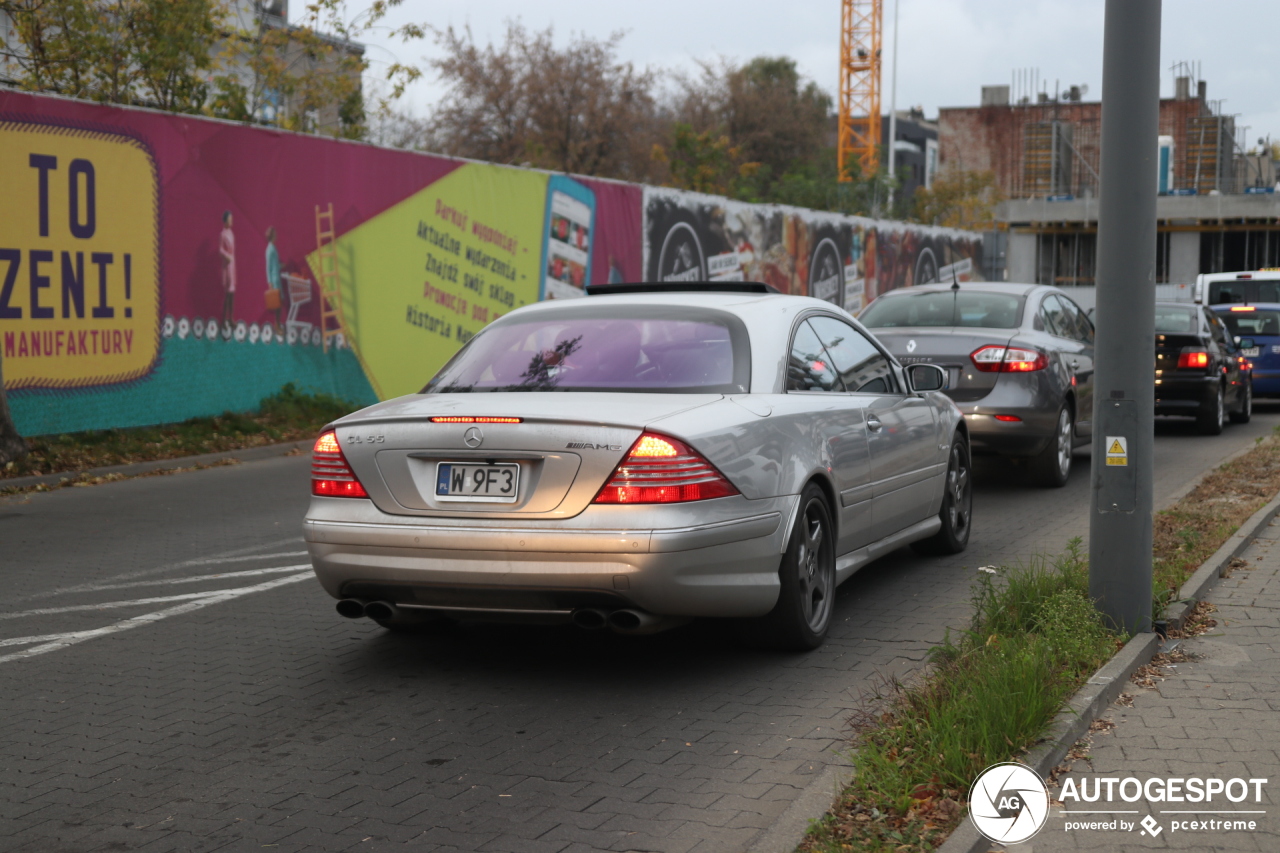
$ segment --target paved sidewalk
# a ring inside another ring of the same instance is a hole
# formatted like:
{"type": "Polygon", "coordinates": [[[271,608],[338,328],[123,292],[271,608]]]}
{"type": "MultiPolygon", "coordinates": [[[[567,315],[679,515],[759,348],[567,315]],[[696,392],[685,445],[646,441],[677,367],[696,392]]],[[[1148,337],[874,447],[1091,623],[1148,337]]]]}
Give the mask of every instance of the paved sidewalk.
{"type": "Polygon", "coordinates": [[[1240,800],[1241,785],[1232,786],[1237,803],[1220,793],[1210,802],[1148,802],[1144,797],[1128,804],[1117,795],[1107,804],[1105,786],[1098,802],[1068,801],[1053,807],[1046,827],[1029,843],[1009,848],[1020,853],[1044,853],[1061,850],[1120,851],[1144,849],[1280,851],[1280,651],[1280,522],[1277,518],[1242,555],[1248,564],[1218,582],[1206,598],[1219,609],[1211,615],[1219,624],[1203,636],[1185,640],[1181,646],[1190,659],[1167,668],[1167,676],[1149,688],[1129,684],[1132,706],[1112,705],[1105,716],[1116,728],[1095,733],[1089,761],[1077,761],[1052,795],[1061,799],[1069,779],[1092,794],[1099,779],[1134,777],[1146,784],[1147,779],[1266,779],[1263,785],[1248,784],[1248,793],[1240,800]],[[1066,829],[1068,821],[1106,821],[1123,820],[1133,829],[1066,829]],[[1226,830],[1213,821],[1255,821],[1256,829],[1226,830]],[[1079,814],[1087,810],[1129,810],[1130,814],[1079,814]],[[1142,822],[1149,815],[1155,825],[1145,832],[1142,822]]]}

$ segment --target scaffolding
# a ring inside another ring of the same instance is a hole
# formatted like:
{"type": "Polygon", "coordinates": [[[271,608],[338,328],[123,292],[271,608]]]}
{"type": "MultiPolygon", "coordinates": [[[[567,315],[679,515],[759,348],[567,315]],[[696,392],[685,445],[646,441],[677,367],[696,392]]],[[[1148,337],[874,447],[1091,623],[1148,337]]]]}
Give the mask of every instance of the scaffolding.
{"type": "Polygon", "coordinates": [[[863,178],[878,173],[878,149],[881,142],[881,107],[880,100],[881,68],[882,0],[842,0],[841,55],[840,63],[837,147],[839,181],[844,182],[852,180],[847,170],[853,160],[857,161],[863,178]]]}

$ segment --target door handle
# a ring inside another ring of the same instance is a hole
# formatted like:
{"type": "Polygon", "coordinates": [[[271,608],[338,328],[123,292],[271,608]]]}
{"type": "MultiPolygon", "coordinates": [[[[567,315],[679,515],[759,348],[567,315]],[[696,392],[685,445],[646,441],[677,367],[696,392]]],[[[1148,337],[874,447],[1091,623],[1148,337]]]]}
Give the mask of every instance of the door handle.
{"type": "Polygon", "coordinates": [[[882,422],[878,418],[872,415],[867,418],[866,424],[868,429],[873,432],[877,432],[881,430],[882,426],[882,422]]]}

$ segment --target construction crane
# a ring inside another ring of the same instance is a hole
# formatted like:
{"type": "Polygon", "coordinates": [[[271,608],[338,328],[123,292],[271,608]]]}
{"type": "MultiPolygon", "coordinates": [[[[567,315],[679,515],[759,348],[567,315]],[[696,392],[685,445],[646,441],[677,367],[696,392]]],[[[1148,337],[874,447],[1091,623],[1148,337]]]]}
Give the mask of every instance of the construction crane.
{"type": "Polygon", "coordinates": [[[842,0],[842,12],[837,151],[839,180],[843,182],[851,181],[846,167],[854,161],[858,162],[861,176],[875,175],[878,170],[878,149],[881,139],[881,47],[883,0],[842,0]]]}

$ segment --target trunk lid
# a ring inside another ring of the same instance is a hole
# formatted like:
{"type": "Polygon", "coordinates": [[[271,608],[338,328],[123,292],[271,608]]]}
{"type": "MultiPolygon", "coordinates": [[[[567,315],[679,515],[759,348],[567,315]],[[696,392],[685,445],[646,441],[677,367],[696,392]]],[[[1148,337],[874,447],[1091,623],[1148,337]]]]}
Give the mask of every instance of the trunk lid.
{"type": "Polygon", "coordinates": [[[342,419],[334,426],[349,463],[380,510],[395,514],[481,518],[568,517],[585,509],[648,423],[722,399],[720,395],[588,393],[497,393],[416,395],[379,404],[342,419]],[[515,501],[509,503],[441,500],[437,487],[441,476],[456,471],[439,467],[454,464],[473,466],[508,466],[518,480],[515,501]],[[432,417],[470,418],[509,417],[522,419],[519,423],[431,422],[432,417]]]}
{"type": "Polygon", "coordinates": [[[1206,350],[1206,343],[1199,336],[1192,334],[1178,334],[1158,333],[1155,337],[1155,367],[1157,374],[1167,376],[1180,374],[1185,376],[1198,375],[1203,376],[1208,368],[1178,368],[1179,355],[1187,348],[1206,350]]]}
{"type": "Polygon", "coordinates": [[[922,363],[935,364],[947,370],[950,382],[945,393],[958,403],[980,400],[991,392],[1001,374],[977,370],[970,358],[971,353],[987,344],[1005,346],[1014,341],[1016,330],[1006,329],[915,327],[870,330],[903,365],[922,363]]]}

